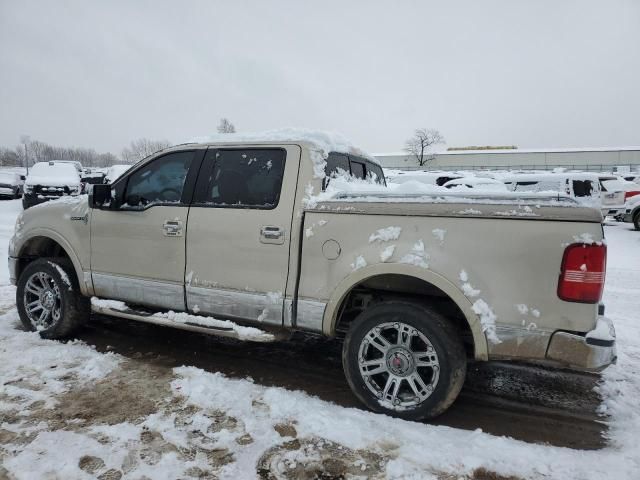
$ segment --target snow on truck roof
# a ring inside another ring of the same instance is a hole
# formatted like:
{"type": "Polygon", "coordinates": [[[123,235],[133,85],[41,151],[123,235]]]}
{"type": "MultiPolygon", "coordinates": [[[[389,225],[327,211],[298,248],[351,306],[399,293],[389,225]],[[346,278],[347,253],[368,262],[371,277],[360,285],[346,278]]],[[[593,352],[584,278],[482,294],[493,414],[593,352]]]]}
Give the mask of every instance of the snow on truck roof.
{"type": "Polygon", "coordinates": [[[286,128],[260,132],[221,134],[197,137],[183,143],[214,144],[255,143],[303,143],[312,145],[323,152],[325,157],[328,153],[333,151],[352,154],[365,157],[373,162],[378,163],[374,158],[363,150],[357,147],[341,135],[336,133],[302,128],[286,128]]]}

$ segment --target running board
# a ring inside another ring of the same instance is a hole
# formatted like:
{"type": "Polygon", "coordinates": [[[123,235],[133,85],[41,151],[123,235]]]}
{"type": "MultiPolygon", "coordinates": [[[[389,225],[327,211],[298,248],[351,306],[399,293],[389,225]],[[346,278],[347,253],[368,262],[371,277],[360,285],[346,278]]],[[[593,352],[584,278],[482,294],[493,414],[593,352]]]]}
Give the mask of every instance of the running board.
{"type": "Polygon", "coordinates": [[[100,301],[96,302],[92,301],[92,311],[96,313],[116,317],[184,330],[240,340],[265,343],[280,340],[281,335],[264,331],[257,328],[241,326],[230,321],[218,320],[208,317],[172,312],[165,317],[145,310],[139,310],[128,307],[122,308],[114,308],[103,305],[99,305],[100,301]],[[171,313],[174,317],[181,317],[181,321],[171,320],[171,313]],[[206,325],[207,322],[217,323],[220,325],[206,325]]]}

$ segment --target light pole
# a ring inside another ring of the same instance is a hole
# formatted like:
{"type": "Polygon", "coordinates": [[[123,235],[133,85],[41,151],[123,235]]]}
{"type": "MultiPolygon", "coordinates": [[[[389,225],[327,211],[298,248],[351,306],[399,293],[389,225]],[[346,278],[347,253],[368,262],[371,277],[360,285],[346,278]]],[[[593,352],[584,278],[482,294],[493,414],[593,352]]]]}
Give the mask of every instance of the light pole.
{"type": "Polygon", "coordinates": [[[25,159],[26,175],[28,175],[29,171],[28,161],[27,148],[28,144],[30,140],[30,136],[28,135],[21,135],[20,140],[24,145],[25,155],[25,159]]]}

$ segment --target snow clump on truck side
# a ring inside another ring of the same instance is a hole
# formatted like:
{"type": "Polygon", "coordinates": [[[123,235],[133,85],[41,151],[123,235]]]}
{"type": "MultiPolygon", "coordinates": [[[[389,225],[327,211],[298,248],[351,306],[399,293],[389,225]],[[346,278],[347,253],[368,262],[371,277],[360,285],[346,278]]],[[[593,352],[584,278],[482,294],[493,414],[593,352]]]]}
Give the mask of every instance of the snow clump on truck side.
{"type": "Polygon", "coordinates": [[[380,229],[370,235],[369,239],[369,243],[377,242],[387,242],[393,240],[397,240],[401,234],[402,228],[394,226],[390,226],[385,228],[380,229]]]}

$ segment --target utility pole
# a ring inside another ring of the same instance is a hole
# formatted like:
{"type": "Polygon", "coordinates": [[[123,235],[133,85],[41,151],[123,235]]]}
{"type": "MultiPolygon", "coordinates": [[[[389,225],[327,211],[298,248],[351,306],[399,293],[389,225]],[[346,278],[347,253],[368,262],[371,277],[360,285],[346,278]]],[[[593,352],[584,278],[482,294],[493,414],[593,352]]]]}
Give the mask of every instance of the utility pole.
{"type": "Polygon", "coordinates": [[[25,161],[24,161],[26,169],[26,175],[28,175],[29,171],[27,148],[27,147],[30,140],[30,136],[28,135],[21,135],[20,140],[24,145],[25,155],[25,161]]]}

